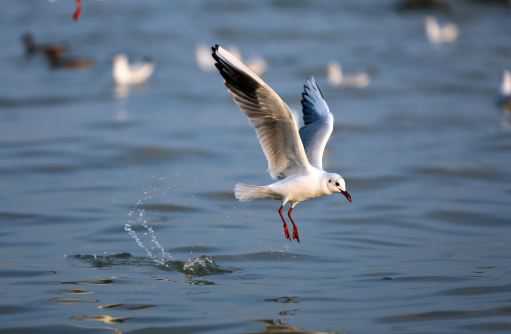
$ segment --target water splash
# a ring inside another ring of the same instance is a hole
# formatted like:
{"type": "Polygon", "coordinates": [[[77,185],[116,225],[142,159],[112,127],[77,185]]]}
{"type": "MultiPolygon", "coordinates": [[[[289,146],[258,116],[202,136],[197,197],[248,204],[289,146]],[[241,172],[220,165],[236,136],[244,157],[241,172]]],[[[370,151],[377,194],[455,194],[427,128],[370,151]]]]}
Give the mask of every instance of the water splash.
{"type": "Polygon", "coordinates": [[[103,256],[75,255],[75,258],[89,262],[95,266],[128,264],[139,265],[147,265],[148,259],[150,264],[155,265],[161,269],[170,271],[174,270],[190,276],[202,276],[219,273],[233,272],[230,270],[221,268],[214,260],[211,256],[200,255],[202,256],[192,257],[185,261],[176,260],[171,254],[169,254],[161,244],[156,233],[150,224],[150,218],[146,215],[145,204],[156,196],[163,197],[167,194],[170,188],[163,188],[165,178],[157,178],[150,191],[145,191],[142,199],[138,200],[135,206],[128,213],[128,222],[124,225],[124,229],[128,234],[145,253],[148,257],[136,257],[132,256],[128,253],[123,253],[103,256]]]}
{"type": "MultiPolygon", "coordinates": [[[[167,262],[173,260],[172,255],[167,252],[160,242],[154,230],[151,226],[146,216],[146,212],[144,208],[144,203],[153,198],[153,193],[164,194],[169,190],[167,189],[161,190],[154,187],[151,191],[145,191],[143,199],[137,201],[135,207],[128,212],[128,223],[124,224],[124,229],[128,234],[147,255],[150,258],[156,263],[160,265],[165,266],[167,262]],[[141,226],[145,231],[139,235],[134,228],[136,226],[141,226]],[[147,242],[150,245],[146,245],[147,242]]],[[[158,178],[160,185],[164,178],[158,178]]]]}
{"type": "Polygon", "coordinates": [[[177,271],[189,276],[203,276],[226,273],[231,273],[233,270],[220,267],[214,260],[212,257],[203,255],[198,257],[192,258],[186,261],[172,260],[168,260],[162,264],[153,259],[155,258],[134,256],[128,253],[117,253],[119,254],[103,255],[96,255],[78,254],[70,256],[71,258],[82,261],[99,268],[122,265],[141,266],[149,266],[156,267],[165,271],[177,271]]]}

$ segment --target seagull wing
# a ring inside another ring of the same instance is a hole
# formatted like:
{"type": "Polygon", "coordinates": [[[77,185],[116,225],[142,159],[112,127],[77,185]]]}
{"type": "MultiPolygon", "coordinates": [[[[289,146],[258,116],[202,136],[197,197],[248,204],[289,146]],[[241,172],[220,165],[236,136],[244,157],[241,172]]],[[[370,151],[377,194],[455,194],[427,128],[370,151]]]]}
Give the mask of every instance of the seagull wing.
{"type": "Polygon", "coordinates": [[[273,178],[283,178],[287,176],[302,173],[311,167],[307,157],[298,130],[297,122],[289,108],[276,92],[237,58],[221,47],[215,45],[212,49],[212,55],[215,61],[215,65],[224,79],[227,88],[242,111],[246,114],[256,131],[260,144],[268,162],[268,171],[273,178]]]}
{"type": "Polygon", "coordinates": [[[321,91],[314,78],[310,78],[305,84],[301,102],[302,106],[304,124],[299,133],[308,157],[311,164],[316,167],[322,169],[322,161],[324,150],[333,130],[334,117],[330,111],[321,91]]]}

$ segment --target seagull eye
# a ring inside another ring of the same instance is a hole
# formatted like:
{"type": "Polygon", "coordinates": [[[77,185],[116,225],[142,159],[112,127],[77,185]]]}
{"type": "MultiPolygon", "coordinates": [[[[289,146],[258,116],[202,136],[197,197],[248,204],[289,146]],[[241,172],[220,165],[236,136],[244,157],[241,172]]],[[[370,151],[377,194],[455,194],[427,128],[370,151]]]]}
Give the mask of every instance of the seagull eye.
{"type": "Polygon", "coordinates": [[[337,182],[334,184],[337,186],[339,186],[339,183],[337,182]]]}

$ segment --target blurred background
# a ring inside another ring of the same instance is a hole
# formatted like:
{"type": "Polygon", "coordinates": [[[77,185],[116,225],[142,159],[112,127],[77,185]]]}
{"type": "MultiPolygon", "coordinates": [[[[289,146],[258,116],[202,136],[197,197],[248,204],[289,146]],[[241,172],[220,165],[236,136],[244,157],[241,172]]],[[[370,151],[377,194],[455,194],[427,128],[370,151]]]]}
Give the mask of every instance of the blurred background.
{"type": "Polygon", "coordinates": [[[511,68],[511,9],[507,1],[392,1],[348,0],[342,2],[301,0],[229,1],[193,1],[82,0],[81,18],[74,22],[75,0],[3,0],[0,15],[0,72],[5,81],[0,86],[0,324],[0,333],[482,333],[511,331],[510,231],[511,197],[511,123],[501,82],[504,70],[511,68]],[[247,61],[257,58],[267,81],[300,116],[300,96],[305,79],[315,76],[337,121],[326,155],[326,169],[341,172],[354,199],[351,205],[338,195],[307,202],[295,208],[295,218],[301,228],[301,244],[284,240],[275,202],[238,203],[231,195],[235,182],[269,184],[265,160],[252,128],[233,102],[203,51],[216,42],[237,52],[247,61]],[[113,78],[113,57],[121,52],[138,65],[120,71],[125,83],[113,78]],[[133,86],[133,71],[150,64],[151,74],[133,86]],[[32,48],[26,49],[21,36],[31,32],[32,48]]]}

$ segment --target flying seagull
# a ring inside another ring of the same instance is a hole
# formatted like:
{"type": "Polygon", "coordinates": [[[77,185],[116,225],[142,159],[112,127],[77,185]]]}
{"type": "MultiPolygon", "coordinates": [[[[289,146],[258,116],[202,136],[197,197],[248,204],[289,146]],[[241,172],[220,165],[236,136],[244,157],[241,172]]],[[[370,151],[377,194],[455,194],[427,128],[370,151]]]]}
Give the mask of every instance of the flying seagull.
{"type": "Polygon", "coordinates": [[[284,206],[289,205],[288,216],[293,228],[292,240],[300,241],[298,228],[292,217],[293,208],[300,202],[317,197],[339,193],[345,196],[348,201],[352,201],[350,193],[346,189],[346,182],[341,175],[324,171],[322,164],[323,152],[333,129],[333,116],[314,78],[307,79],[302,96],[303,119],[304,125],[299,131],[297,121],[288,106],[274,90],[237,58],[216,44],[212,49],[212,56],[216,67],[225,81],[225,85],[233,97],[234,101],[247,116],[256,131],[262,149],[268,162],[268,171],[272,178],[278,180],[271,184],[263,186],[248,185],[239,183],[235,185],[235,197],[241,201],[265,198],[280,200],[282,205],[277,209],[282,222],[285,238],[291,239],[286,221],[282,214],[284,206]]]}

